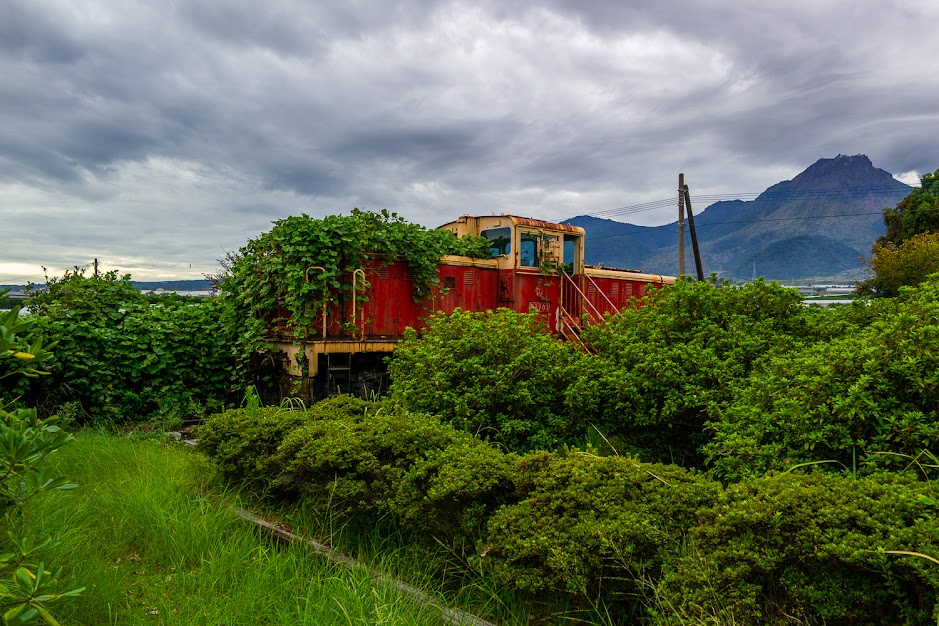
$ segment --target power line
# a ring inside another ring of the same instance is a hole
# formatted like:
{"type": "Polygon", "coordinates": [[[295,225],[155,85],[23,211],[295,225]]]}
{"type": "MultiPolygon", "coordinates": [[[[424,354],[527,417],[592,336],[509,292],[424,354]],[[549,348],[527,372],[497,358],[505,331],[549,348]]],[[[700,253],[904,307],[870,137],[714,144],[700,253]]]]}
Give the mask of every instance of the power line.
{"type": "MultiPolygon", "coordinates": [[[[831,189],[797,190],[783,190],[771,191],[692,195],[691,199],[696,203],[710,203],[735,200],[750,201],[758,198],[765,201],[782,201],[792,199],[830,199],[834,200],[863,198],[888,197],[897,195],[899,191],[896,186],[888,185],[831,189]]],[[[675,197],[598,211],[585,216],[598,217],[621,216],[675,206],[676,201],[675,197]]],[[[930,189],[923,192],[937,194],[939,190],[930,189]]]]}
{"type": "MultiPolygon", "coordinates": [[[[698,225],[698,229],[716,225],[740,224],[768,222],[807,220],[876,215],[882,215],[883,211],[871,212],[823,215],[821,216],[810,216],[779,218],[766,218],[754,220],[739,220],[719,222],[706,222],[698,225]]],[[[584,239],[590,241],[618,237],[645,232],[649,230],[674,230],[675,223],[660,226],[642,227],[642,230],[627,231],[613,235],[608,235],[597,237],[587,237],[584,239]]]]}

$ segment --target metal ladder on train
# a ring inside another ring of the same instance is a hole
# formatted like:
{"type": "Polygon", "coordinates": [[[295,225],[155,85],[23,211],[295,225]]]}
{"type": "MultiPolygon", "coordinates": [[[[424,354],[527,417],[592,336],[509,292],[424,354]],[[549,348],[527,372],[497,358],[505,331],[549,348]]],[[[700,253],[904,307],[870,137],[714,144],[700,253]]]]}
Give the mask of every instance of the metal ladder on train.
{"type": "MultiPolygon", "coordinates": [[[[558,331],[565,339],[578,345],[586,352],[592,353],[596,350],[581,339],[581,333],[584,325],[601,325],[605,323],[605,318],[590,301],[570,274],[561,271],[561,280],[558,319],[558,331]]],[[[612,309],[618,313],[618,310],[589,276],[584,276],[607,301],[612,309]]]]}

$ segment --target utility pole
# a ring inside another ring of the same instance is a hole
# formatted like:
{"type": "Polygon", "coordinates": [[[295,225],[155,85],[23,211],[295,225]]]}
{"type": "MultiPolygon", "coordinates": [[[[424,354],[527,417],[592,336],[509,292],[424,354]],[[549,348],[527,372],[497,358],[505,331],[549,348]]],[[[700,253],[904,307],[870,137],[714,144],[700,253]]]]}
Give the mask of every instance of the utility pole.
{"type": "Polygon", "coordinates": [[[684,201],[688,216],[691,240],[696,268],[697,279],[703,282],[704,278],[699,248],[690,199],[690,192],[688,186],[684,184],[683,189],[684,201]]]}
{"type": "Polygon", "coordinates": [[[97,258],[95,258],[94,261],[94,277],[97,278],[99,274],[99,262],[97,258]]]}
{"type": "Polygon", "coordinates": [[[685,274],[685,231],[684,214],[685,210],[684,191],[684,174],[679,172],[678,201],[678,276],[685,274]]]}

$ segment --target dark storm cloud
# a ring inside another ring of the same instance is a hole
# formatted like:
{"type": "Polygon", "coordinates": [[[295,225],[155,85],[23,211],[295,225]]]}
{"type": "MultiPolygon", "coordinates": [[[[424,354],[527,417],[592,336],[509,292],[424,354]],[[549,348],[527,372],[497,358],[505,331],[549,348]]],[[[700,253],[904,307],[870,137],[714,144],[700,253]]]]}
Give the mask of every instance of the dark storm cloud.
{"type": "Polygon", "coordinates": [[[56,19],[44,13],[39,6],[26,3],[7,2],[0,6],[0,51],[7,55],[32,58],[42,62],[58,64],[73,62],[82,57],[84,52],[82,46],[62,31],[56,19]]]}
{"type": "MultiPolygon", "coordinates": [[[[303,211],[316,215],[359,207],[396,209],[407,218],[434,226],[466,211],[551,212],[551,217],[564,217],[670,196],[679,170],[702,192],[753,192],[795,174],[821,157],[866,152],[877,166],[894,172],[933,171],[939,164],[933,137],[939,136],[939,79],[927,68],[939,51],[929,27],[939,16],[932,0],[858,1],[664,0],[513,0],[314,3],[293,0],[208,2],[8,0],[0,4],[0,213],[5,231],[22,241],[43,232],[30,263],[68,266],[88,256],[110,257],[150,273],[174,272],[195,260],[208,272],[223,249],[237,248],[276,218],[303,211]]],[[[665,213],[635,215],[641,224],[672,221],[665,213]]]]}

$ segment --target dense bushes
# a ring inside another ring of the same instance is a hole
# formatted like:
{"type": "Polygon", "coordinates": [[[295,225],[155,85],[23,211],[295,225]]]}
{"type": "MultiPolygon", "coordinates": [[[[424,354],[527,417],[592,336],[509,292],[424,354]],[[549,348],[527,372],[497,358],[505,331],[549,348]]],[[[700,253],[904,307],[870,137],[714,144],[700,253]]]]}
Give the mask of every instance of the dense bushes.
{"type": "Polygon", "coordinates": [[[861,624],[924,624],[936,621],[939,569],[927,560],[913,556],[890,555],[888,551],[939,553],[939,534],[934,485],[890,474],[855,480],[849,477],[820,474],[798,475],[793,473],[744,481],[724,489],[715,505],[699,509],[697,522],[688,534],[683,556],[670,564],[655,592],[659,623],[827,624],[831,626],[861,624]]]}
{"type": "Polygon", "coordinates": [[[561,453],[534,453],[517,463],[518,501],[500,509],[490,521],[485,542],[487,564],[501,582],[531,591],[562,591],[594,597],[600,596],[624,604],[633,604],[639,597],[647,580],[657,580],[663,565],[681,546],[683,534],[695,523],[698,508],[713,503],[721,487],[716,483],[674,465],[643,464],[633,459],[621,457],[598,457],[589,453],[568,451],[561,453]]]}
{"type": "Polygon", "coordinates": [[[713,421],[714,441],[706,447],[716,469],[727,480],[812,461],[832,462],[842,469],[865,472],[885,467],[918,469],[935,476],[935,466],[925,462],[939,447],[939,310],[939,275],[916,289],[910,289],[874,322],[837,337],[777,355],[759,371],[738,386],[731,401],[721,408],[713,421]]]}
{"type": "Polygon", "coordinates": [[[396,350],[388,368],[393,381],[390,395],[409,410],[430,413],[456,427],[514,451],[522,452],[534,449],[553,449],[563,444],[575,444],[583,440],[596,399],[591,381],[583,376],[587,357],[553,337],[537,314],[520,314],[504,308],[494,312],[472,313],[458,310],[451,315],[438,314],[430,317],[421,337],[411,330],[396,350]]]}
{"type": "Polygon", "coordinates": [[[489,514],[512,493],[513,455],[506,455],[470,435],[454,429],[429,416],[404,412],[387,405],[344,396],[316,404],[308,410],[294,411],[277,407],[230,410],[211,418],[199,431],[199,447],[215,459],[227,480],[247,483],[256,489],[294,497],[301,496],[320,504],[336,515],[361,514],[376,516],[392,513],[408,527],[461,543],[475,539],[489,514]]]}
{"type": "Polygon", "coordinates": [[[341,397],[299,412],[282,409],[238,410],[213,417],[203,429],[199,445],[218,460],[228,476],[263,491],[276,484],[283,494],[307,497],[337,515],[354,515],[379,523],[396,523],[419,541],[439,540],[504,584],[547,598],[563,596],[588,605],[601,606],[615,619],[633,618],[664,625],[688,623],[783,623],[792,615],[806,623],[918,624],[935,617],[939,572],[927,559],[890,554],[894,551],[939,553],[938,495],[933,484],[908,475],[879,475],[863,478],[823,473],[770,475],[725,486],[696,472],[672,465],[646,464],[628,457],[599,457],[589,451],[536,452],[518,458],[424,415],[413,415],[386,405],[341,397]]]}
{"type": "Polygon", "coordinates": [[[173,420],[221,408],[231,384],[228,334],[220,322],[216,301],[193,303],[170,301],[152,305],[124,278],[112,272],[85,277],[83,271],[75,271],[58,278],[47,279],[47,290],[34,290],[29,302],[30,310],[40,316],[46,335],[57,343],[54,360],[49,365],[51,376],[31,392],[44,406],[76,403],[93,423],[106,424],[152,419],[173,420]]]}
{"type": "Polygon", "coordinates": [[[938,618],[939,570],[930,559],[939,555],[939,493],[935,486],[939,440],[939,280],[938,276],[892,300],[857,304],[830,311],[805,308],[795,293],[761,281],[744,287],[683,282],[654,294],[646,306],[617,315],[584,336],[599,353],[583,356],[552,340],[535,316],[503,312],[433,317],[423,340],[411,335],[392,360],[393,404],[340,399],[297,413],[270,409],[274,424],[238,411],[215,418],[206,428],[240,442],[205,445],[231,477],[324,502],[337,512],[397,523],[416,537],[434,536],[502,583],[546,599],[568,597],[576,607],[600,607],[615,622],[629,620],[663,626],[692,623],[926,624],[938,618]],[[638,453],[633,457],[604,457],[579,449],[589,424],[597,424],[616,449],[638,453]],[[640,462],[638,458],[676,461],[696,469],[640,462]]]}
{"type": "Polygon", "coordinates": [[[767,355],[791,349],[805,334],[809,325],[798,293],[760,280],[742,287],[681,280],[673,286],[652,293],[643,307],[626,310],[611,317],[606,325],[586,329],[583,336],[599,353],[590,363],[592,376],[599,382],[602,403],[594,420],[604,425],[605,433],[619,437],[645,458],[691,466],[701,463],[699,447],[709,440],[705,427],[712,407],[730,399],[733,384],[746,378],[767,355]]]}

